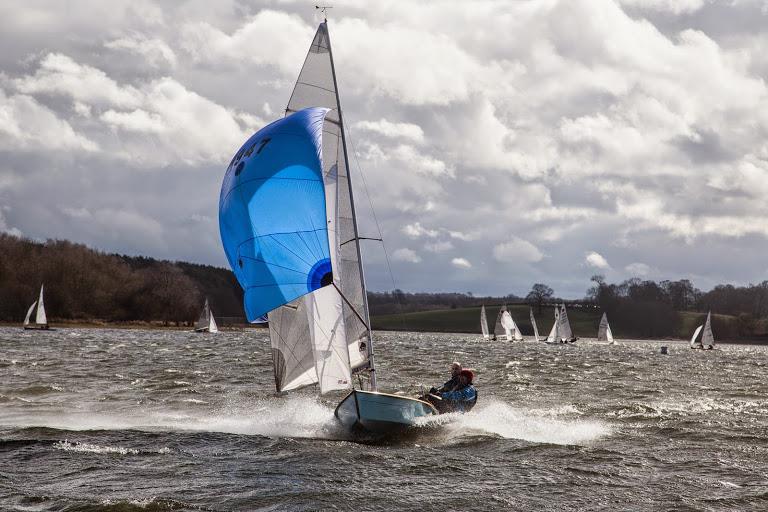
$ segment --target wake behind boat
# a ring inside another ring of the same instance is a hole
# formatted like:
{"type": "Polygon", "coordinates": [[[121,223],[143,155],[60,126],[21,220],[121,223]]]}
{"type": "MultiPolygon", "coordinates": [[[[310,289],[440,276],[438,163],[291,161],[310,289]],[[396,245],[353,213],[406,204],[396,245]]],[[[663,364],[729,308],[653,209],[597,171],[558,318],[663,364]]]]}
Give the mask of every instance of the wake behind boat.
{"type": "Polygon", "coordinates": [[[288,104],[285,117],[265,127],[247,140],[231,161],[222,184],[219,212],[221,237],[228,261],[244,291],[244,305],[248,320],[254,322],[268,314],[276,391],[284,392],[316,384],[321,394],[338,390],[353,389],[336,409],[336,418],[348,429],[390,434],[415,424],[417,418],[437,414],[435,407],[418,399],[378,392],[372,336],[348,158],[327,22],[320,23],[288,104]]]}

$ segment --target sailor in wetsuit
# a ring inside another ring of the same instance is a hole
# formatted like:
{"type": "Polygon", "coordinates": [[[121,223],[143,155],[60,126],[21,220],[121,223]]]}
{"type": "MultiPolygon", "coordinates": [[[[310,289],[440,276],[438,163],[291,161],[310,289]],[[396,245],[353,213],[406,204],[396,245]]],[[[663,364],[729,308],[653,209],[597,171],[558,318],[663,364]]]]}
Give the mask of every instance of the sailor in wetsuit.
{"type": "Polygon", "coordinates": [[[474,375],[472,371],[464,369],[460,371],[458,379],[459,385],[451,391],[442,392],[438,395],[442,398],[442,402],[438,408],[441,413],[446,412],[467,412],[473,408],[477,400],[477,394],[476,390],[472,384],[474,375]]]}

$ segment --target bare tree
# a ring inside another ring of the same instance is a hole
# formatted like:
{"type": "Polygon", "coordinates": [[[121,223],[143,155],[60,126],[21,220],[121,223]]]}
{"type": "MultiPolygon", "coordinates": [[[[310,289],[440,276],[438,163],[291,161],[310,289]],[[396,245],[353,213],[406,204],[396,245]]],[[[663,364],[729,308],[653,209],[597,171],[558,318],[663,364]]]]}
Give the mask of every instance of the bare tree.
{"type": "Polygon", "coordinates": [[[526,299],[532,304],[536,304],[538,313],[541,313],[543,303],[552,298],[554,293],[553,288],[541,283],[537,283],[532,286],[531,291],[527,294],[526,299]]]}

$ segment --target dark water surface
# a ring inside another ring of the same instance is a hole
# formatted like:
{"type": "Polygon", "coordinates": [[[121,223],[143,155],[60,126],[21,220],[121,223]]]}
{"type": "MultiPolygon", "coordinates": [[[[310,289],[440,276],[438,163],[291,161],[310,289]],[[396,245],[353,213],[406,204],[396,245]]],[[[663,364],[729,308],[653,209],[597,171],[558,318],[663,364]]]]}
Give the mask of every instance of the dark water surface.
{"type": "Polygon", "coordinates": [[[275,397],[266,331],[226,332],[214,335],[159,331],[75,329],[33,333],[0,328],[0,511],[234,510],[768,510],[768,347],[727,345],[711,352],[691,351],[683,343],[627,342],[608,347],[583,339],[574,347],[527,343],[483,343],[470,336],[380,332],[376,346],[381,389],[411,393],[446,379],[446,365],[455,358],[477,370],[480,403],[470,415],[442,417],[397,444],[361,444],[348,440],[332,418],[337,396],[318,398],[311,390],[275,397]],[[670,345],[670,356],[659,355],[661,344],[670,345]]]}

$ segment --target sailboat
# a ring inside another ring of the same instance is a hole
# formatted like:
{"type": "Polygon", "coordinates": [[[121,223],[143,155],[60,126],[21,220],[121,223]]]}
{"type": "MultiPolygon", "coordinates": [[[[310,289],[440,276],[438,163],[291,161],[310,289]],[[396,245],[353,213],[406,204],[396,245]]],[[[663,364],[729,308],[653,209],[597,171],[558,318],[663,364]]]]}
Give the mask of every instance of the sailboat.
{"type": "Polygon", "coordinates": [[[566,308],[564,304],[561,304],[560,310],[558,318],[558,328],[560,340],[564,343],[574,343],[577,339],[573,334],[567,314],[566,308]]]}
{"type": "Polygon", "coordinates": [[[482,305],[480,315],[480,322],[481,330],[483,337],[483,341],[489,341],[491,338],[488,327],[486,310],[484,305],[482,305]]]}
{"type": "Polygon", "coordinates": [[[200,316],[196,323],[194,331],[199,332],[218,333],[218,328],[212,311],[209,305],[208,299],[206,298],[204,306],[200,316]]]}
{"type": "Polygon", "coordinates": [[[698,326],[691,339],[690,348],[695,349],[699,349],[710,350],[714,348],[715,342],[711,326],[711,310],[707,316],[705,324],[698,326]],[[701,339],[697,339],[700,332],[702,333],[701,339]]]}
{"type": "Polygon", "coordinates": [[[529,309],[530,319],[534,333],[534,340],[538,342],[539,341],[540,341],[538,329],[532,307],[529,309]]]}
{"type": "Polygon", "coordinates": [[[32,304],[29,308],[24,321],[23,326],[25,330],[48,330],[49,326],[47,320],[44,304],[44,285],[41,285],[39,299],[32,304]],[[32,314],[37,306],[37,309],[34,323],[30,323],[32,314]]]}
{"type": "Polygon", "coordinates": [[[514,320],[511,316],[511,313],[509,319],[511,323],[511,325],[512,333],[514,341],[522,341],[525,339],[524,338],[519,328],[514,320]]]}
{"type": "Polygon", "coordinates": [[[502,305],[497,315],[494,331],[495,339],[502,341],[513,341],[513,329],[514,323],[507,309],[507,305],[502,305]]]}
{"type": "Polygon", "coordinates": [[[559,307],[555,306],[554,311],[554,321],[551,329],[545,341],[549,344],[557,344],[561,343],[559,332],[559,307]]]}
{"type": "Polygon", "coordinates": [[[597,337],[598,341],[606,341],[612,345],[616,343],[613,337],[611,329],[607,319],[607,314],[604,312],[601,318],[597,337]]]}
{"type": "Polygon", "coordinates": [[[335,409],[335,416],[346,429],[389,434],[413,425],[420,418],[439,413],[431,404],[418,399],[379,392],[365,283],[344,130],[328,28],[326,20],[319,25],[283,117],[252,135],[231,160],[222,183],[219,210],[220,232],[227,259],[244,291],[244,307],[249,322],[268,315],[276,391],[284,392],[316,384],[321,394],[339,390],[351,390],[335,409]]]}

